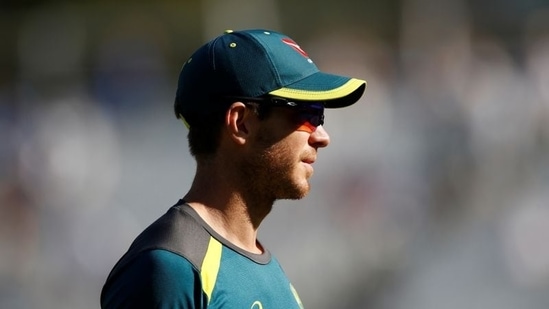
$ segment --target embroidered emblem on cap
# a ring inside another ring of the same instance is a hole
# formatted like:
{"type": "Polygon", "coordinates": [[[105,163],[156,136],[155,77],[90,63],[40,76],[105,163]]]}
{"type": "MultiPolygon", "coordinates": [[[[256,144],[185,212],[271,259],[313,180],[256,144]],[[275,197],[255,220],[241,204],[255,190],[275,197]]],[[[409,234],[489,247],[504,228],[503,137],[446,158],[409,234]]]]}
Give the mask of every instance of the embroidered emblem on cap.
{"type": "Polygon", "coordinates": [[[296,42],[289,38],[284,38],[283,37],[282,42],[291,47],[304,57],[311,63],[312,63],[312,61],[309,56],[296,42]]]}

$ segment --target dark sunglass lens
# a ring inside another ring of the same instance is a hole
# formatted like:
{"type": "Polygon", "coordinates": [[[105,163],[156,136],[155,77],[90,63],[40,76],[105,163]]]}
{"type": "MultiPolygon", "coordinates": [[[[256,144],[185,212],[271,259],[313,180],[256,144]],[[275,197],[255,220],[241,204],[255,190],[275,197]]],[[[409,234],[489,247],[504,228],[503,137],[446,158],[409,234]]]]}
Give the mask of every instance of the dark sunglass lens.
{"type": "Polygon", "coordinates": [[[303,111],[299,114],[301,119],[299,120],[308,122],[312,125],[316,127],[317,127],[324,124],[324,116],[322,113],[307,111],[303,111]]]}
{"type": "Polygon", "coordinates": [[[324,115],[310,115],[309,122],[316,127],[317,127],[324,124],[324,115]]]}
{"type": "Polygon", "coordinates": [[[315,126],[319,126],[324,124],[324,114],[322,114],[317,117],[318,119],[318,124],[315,126]]]}

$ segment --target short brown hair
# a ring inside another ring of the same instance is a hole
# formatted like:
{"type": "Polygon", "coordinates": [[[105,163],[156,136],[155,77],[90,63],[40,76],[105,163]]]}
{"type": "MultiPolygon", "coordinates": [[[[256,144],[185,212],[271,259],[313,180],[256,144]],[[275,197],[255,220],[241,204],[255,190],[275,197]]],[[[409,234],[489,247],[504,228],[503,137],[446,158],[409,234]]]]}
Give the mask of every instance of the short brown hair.
{"type": "MultiPolygon", "coordinates": [[[[189,113],[185,116],[177,113],[177,109],[175,110],[177,118],[183,118],[187,123],[189,127],[189,131],[187,136],[190,152],[195,158],[213,155],[217,150],[220,141],[221,127],[222,127],[225,115],[230,105],[223,105],[224,107],[217,111],[213,111],[207,114],[195,113],[196,114],[189,113]]],[[[251,102],[245,104],[247,108],[251,108],[261,121],[267,117],[270,110],[267,106],[263,106],[251,102]]]]}

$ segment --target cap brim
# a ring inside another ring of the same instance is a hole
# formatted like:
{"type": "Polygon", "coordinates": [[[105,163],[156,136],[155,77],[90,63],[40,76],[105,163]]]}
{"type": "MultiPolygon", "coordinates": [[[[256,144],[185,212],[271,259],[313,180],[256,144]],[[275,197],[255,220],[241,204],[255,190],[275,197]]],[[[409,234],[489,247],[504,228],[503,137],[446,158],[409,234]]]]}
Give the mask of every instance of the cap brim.
{"type": "Polygon", "coordinates": [[[268,93],[275,96],[304,101],[323,101],[326,108],[338,108],[351,105],[358,101],[364,93],[367,83],[363,80],[319,72],[317,72],[299,81],[268,93]]]}

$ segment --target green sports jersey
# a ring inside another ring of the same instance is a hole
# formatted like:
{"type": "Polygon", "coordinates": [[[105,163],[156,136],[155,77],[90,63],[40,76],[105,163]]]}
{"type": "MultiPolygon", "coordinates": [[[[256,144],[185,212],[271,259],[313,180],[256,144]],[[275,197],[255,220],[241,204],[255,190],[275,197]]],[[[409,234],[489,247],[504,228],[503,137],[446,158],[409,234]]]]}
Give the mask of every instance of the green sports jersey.
{"type": "Polygon", "coordinates": [[[140,234],[131,245],[128,251],[118,262],[109,275],[101,293],[101,308],[160,308],[257,309],[302,309],[303,307],[296,292],[277,261],[267,250],[262,254],[252,254],[233,245],[210,228],[191,207],[181,200],[140,234]]]}

